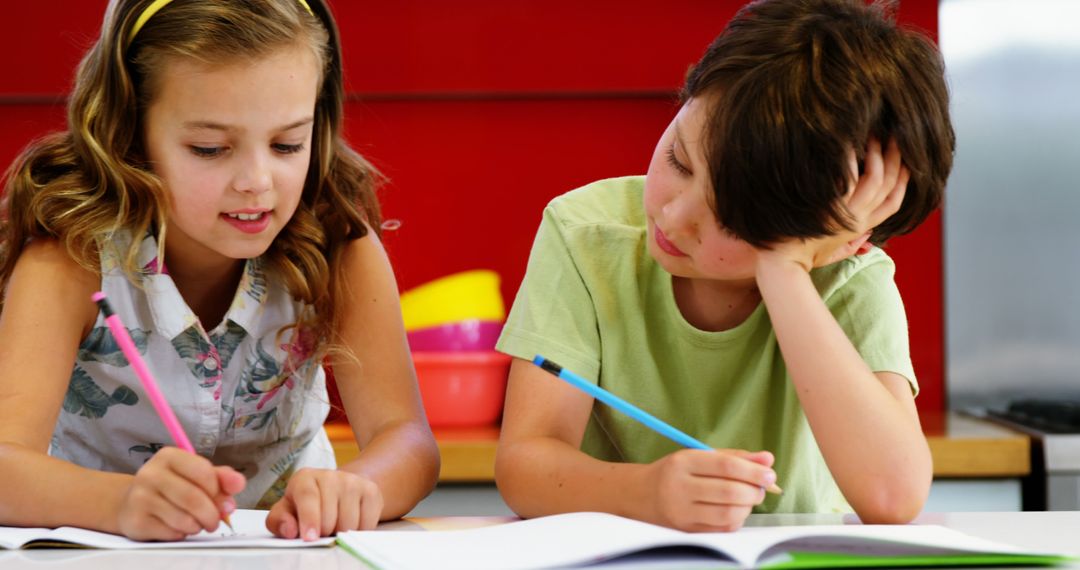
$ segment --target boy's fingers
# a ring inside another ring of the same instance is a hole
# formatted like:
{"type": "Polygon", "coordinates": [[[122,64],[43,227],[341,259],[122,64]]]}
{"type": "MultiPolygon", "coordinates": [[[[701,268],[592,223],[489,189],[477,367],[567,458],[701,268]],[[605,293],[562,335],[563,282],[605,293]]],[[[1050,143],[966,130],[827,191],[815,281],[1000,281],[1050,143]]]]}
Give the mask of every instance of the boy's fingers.
{"type": "Polygon", "coordinates": [[[775,484],[777,478],[775,473],[769,466],[759,462],[768,460],[771,466],[771,455],[767,452],[758,452],[768,454],[768,459],[763,455],[759,456],[757,461],[748,456],[742,456],[731,453],[716,453],[704,461],[696,463],[690,472],[694,475],[708,477],[717,477],[741,481],[757,487],[767,487],[775,484]]]}
{"type": "Polygon", "coordinates": [[[894,186],[900,172],[902,165],[902,159],[898,143],[895,138],[891,138],[885,152],[883,163],[884,167],[883,177],[884,181],[890,189],[894,186]]]}

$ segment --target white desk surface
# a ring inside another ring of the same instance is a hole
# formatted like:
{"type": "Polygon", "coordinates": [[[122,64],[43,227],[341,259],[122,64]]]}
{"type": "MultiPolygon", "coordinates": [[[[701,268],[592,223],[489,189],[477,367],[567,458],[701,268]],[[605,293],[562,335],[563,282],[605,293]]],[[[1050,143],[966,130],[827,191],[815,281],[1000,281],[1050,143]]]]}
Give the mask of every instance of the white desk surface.
{"type": "MultiPolygon", "coordinates": [[[[299,570],[313,568],[324,570],[363,570],[367,567],[340,547],[281,550],[256,549],[244,550],[161,551],[51,550],[0,551],[0,568],[7,570],[37,569],[126,570],[146,570],[164,568],[171,570],[216,570],[220,569],[259,570],[299,570]]],[[[966,513],[928,513],[920,516],[915,523],[941,525],[988,539],[1044,551],[1080,554],[1080,511],[1062,512],[966,513]]],[[[410,529],[423,530],[468,528],[506,522],[515,519],[507,517],[433,517],[402,520],[383,524],[380,528],[399,530],[410,529]]],[[[857,519],[850,515],[751,515],[747,525],[757,526],[823,524],[857,524],[857,519]]],[[[668,568],[672,565],[646,561],[635,564],[622,564],[618,568],[668,568]]],[[[1079,563],[1065,567],[1080,568],[1079,563]]]]}

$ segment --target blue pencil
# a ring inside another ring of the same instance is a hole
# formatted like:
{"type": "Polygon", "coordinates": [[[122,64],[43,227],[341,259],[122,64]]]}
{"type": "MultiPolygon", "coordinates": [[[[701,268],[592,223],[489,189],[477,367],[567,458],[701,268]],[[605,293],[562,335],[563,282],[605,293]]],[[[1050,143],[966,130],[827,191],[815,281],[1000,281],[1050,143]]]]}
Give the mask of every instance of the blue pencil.
{"type": "MultiPolygon", "coordinates": [[[[540,355],[536,355],[532,362],[544,370],[567,382],[598,400],[639,422],[658,433],[687,448],[706,450],[712,450],[713,448],[670,425],[645,411],[540,355]]],[[[781,489],[774,484],[765,490],[772,493],[780,493],[781,489]]]]}
{"type": "Polygon", "coordinates": [[[596,399],[625,414],[649,428],[683,446],[689,448],[705,450],[709,450],[713,448],[670,425],[630,403],[538,354],[532,362],[538,366],[590,395],[596,399]]]}

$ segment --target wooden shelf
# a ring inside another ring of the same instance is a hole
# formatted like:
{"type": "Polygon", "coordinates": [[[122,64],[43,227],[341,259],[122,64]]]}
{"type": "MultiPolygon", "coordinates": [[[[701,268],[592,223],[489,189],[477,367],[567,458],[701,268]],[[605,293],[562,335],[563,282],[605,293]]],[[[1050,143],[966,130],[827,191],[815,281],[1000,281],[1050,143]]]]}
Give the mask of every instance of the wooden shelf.
{"type": "MultiPolygon", "coordinates": [[[[441,428],[433,430],[441,457],[440,482],[494,482],[494,469],[495,453],[499,431],[498,426],[489,426],[462,428],[441,428]]],[[[339,465],[353,460],[360,454],[350,426],[342,424],[328,424],[326,428],[339,465]]]]}
{"type": "MultiPolygon", "coordinates": [[[[922,423],[933,458],[935,478],[977,478],[1020,477],[1030,473],[1030,441],[1028,436],[982,420],[950,412],[921,415],[922,423]]],[[[433,430],[441,455],[440,482],[492,482],[494,478],[494,460],[499,431],[497,425],[471,428],[445,428],[433,430]]],[[[328,424],[326,428],[340,465],[358,457],[358,449],[349,426],[341,424],[328,424]]]]}

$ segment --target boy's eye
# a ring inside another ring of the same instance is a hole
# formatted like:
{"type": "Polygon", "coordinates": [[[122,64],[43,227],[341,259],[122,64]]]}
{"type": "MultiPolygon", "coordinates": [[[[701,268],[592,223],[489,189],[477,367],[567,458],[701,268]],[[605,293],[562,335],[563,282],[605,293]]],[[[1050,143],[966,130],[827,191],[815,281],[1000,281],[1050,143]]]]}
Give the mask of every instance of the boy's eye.
{"type": "Polygon", "coordinates": [[[668,148],[666,153],[669,164],[681,174],[687,176],[692,175],[692,171],[678,160],[675,154],[674,145],[673,145],[668,148]]]}
{"type": "Polygon", "coordinates": [[[191,145],[190,149],[192,153],[199,157],[206,158],[212,158],[220,155],[223,151],[222,147],[206,147],[191,145]]]}
{"type": "Polygon", "coordinates": [[[304,149],[304,145],[301,143],[299,144],[273,144],[272,147],[278,152],[284,154],[292,154],[300,152],[304,149]]]}

